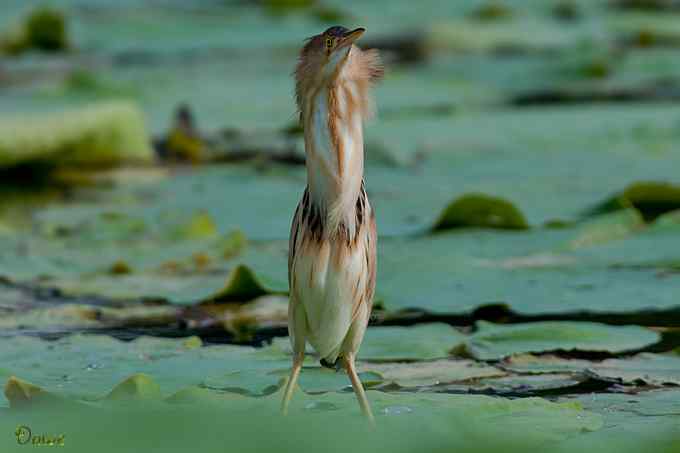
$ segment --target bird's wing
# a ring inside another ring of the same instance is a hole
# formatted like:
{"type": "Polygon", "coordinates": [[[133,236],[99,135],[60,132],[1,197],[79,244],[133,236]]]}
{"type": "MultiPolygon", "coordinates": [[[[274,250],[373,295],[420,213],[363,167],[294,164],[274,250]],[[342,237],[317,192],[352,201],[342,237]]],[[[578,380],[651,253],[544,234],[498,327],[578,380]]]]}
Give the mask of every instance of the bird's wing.
{"type": "Polygon", "coordinates": [[[288,271],[289,289],[292,296],[294,290],[293,286],[293,267],[298,243],[298,239],[301,239],[302,215],[303,210],[304,212],[304,204],[308,203],[309,197],[306,189],[303,197],[299,203],[296,210],[292,221],[289,239],[288,262],[288,271]]]}
{"type": "Polygon", "coordinates": [[[375,215],[371,207],[368,225],[369,230],[368,233],[368,240],[366,245],[367,251],[368,277],[369,275],[365,299],[368,306],[369,315],[372,308],[374,294],[376,283],[377,261],[377,229],[375,215]]]}
{"type": "Polygon", "coordinates": [[[364,268],[362,273],[365,275],[366,281],[361,294],[358,294],[353,302],[352,315],[352,320],[354,320],[359,312],[362,304],[366,304],[370,316],[376,282],[377,260],[377,232],[375,216],[366,198],[367,213],[368,217],[361,227],[367,231],[360,231],[360,235],[365,233],[365,238],[363,242],[364,252],[364,268]]]}
{"type": "Polygon", "coordinates": [[[309,198],[306,190],[302,199],[298,205],[293,218],[291,228],[289,239],[288,266],[289,294],[288,320],[289,336],[294,353],[297,354],[304,351],[307,334],[306,327],[307,321],[303,305],[299,303],[294,272],[295,261],[297,256],[304,232],[302,218],[305,206],[309,198]]]}

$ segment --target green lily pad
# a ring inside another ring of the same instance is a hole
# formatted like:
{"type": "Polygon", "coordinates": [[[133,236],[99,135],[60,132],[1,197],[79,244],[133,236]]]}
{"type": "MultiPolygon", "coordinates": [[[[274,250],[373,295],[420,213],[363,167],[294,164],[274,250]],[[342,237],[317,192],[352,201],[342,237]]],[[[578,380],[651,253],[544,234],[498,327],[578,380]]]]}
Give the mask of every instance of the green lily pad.
{"type": "Polygon", "coordinates": [[[437,360],[413,363],[368,363],[359,365],[358,369],[378,373],[385,382],[393,382],[402,387],[432,386],[442,384],[496,376],[503,376],[505,373],[497,368],[468,360],[437,360]]]}
{"type": "Polygon", "coordinates": [[[433,226],[434,231],[455,228],[471,227],[507,229],[528,229],[528,224],[522,213],[510,202],[501,198],[480,194],[468,194],[457,199],[447,206],[433,226]]]}
{"type": "Polygon", "coordinates": [[[33,161],[44,161],[67,165],[107,166],[123,162],[151,162],[152,154],[141,113],[136,106],[126,103],[108,103],[56,114],[52,113],[27,117],[22,119],[0,121],[0,166],[5,167],[33,161]]]}
{"type": "MultiPolygon", "coordinates": [[[[216,390],[252,396],[264,395],[272,393],[278,389],[285,381],[285,377],[277,375],[271,370],[257,368],[255,369],[243,369],[206,377],[202,384],[206,388],[212,390],[216,390]]],[[[281,367],[285,364],[281,362],[281,367]]]]}
{"type": "Polygon", "coordinates": [[[27,51],[38,50],[45,52],[63,52],[69,48],[69,38],[66,15],[62,11],[47,7],[40,7],[30,12],[21,24],[17,26],[15,32],[0,36],[0,52],[12,55],[16,55],[27,51]]]}
{"type": "MultiPolygon", "coordinates": [[[[301,371],[298,384],[301,389],[307,393],[314,394],[325,393],[331,391],[339,391],[344,389],[351,388],[351,383],[343,367],[337,370],[316,366],[305,366],[301,371]]],[[[358,373],[360,379],[365,388],[369,388],[378,384],[382,383],[383,379],[380,373],[373,372],[372,370],[366,370],[358,373]]],[[[288,377],[290,373],[290,369],[284,369],[273,373],[282,378],[288,377]]]]}
{"type": "Polygon", "coordinates": [[[576,372],[588,372],[602,379],[629,384],[635,384],[641,382],[651,385],[680,385],[680,357],[669,355],[642,353],[629,358],[615,359],[609,359],[599,362],[591,362],[584,360],[569,360],[551,356],[541,357],[527,355],[510,358],[503,367],[509,370],[521,372],[540,373],[565,372],[569,371],[576,372]]]}
{"type": "Polygon", "coordinates": [[[218,228],[208,212],[202,211],[193,216],[183,225],[177,230],[176,235],[178,238],[187,239],[195,239],[210,238],[219,234],[218,228]]]}
{"type": "Polygon", "coordinates": [[[573,374],[566,374],[553,373],[551,374],[525,375],[510,375],[506,376],[485,378],[462,384],[450,384],[442,387],[442,391],[475,392],[486,392],[498,395],[528,395],[543,394],[547,392],[565,392],[571,387],[578,386],[581,382],[586,380],[586,377],[573,374]]]}
{"type": "Polygon", "coordinates": [[[25,306],[20,301],[16,307],[16,311],[5,314],[0,321],[0,328],[7,333],[14,331],[42,331],[50,329],[64,329],[75,330],[108,326],[112,325],[125,325],[138,323],[158,324],[164,321],[171,322],[179,317],[179,307],[167,305],[148,305],[128,304],[122,307],[93,306],[79,303],[55,304],[45,303],[35,304],[28,300],[25,306]]]}
{"type": "Polygon", "coordinates": [[[480,321],[474,334],[470,336],[466,343],[467,350],[475,357],[484,360],[497,360],[517,353],[565,350],[597,351],[615,353],[637,350],[658,342],[660,337],[657,333],[645,328],[636,326],[610,326],[596,323],[580,322],[540,322],[512,325],[496,325],[491,323],[480,321]]]}
{"type": "Polygon", "coordinates": [[[569,247],[575,249],[581,248],[623,239],[644,228],[644,220],[641,214],[635,209],[628,208],[621,211],[599,216],[577,227],[577,232],[574,237],[570,240],[569,247]]]}
{"type": "MultiPolygon", "coordinates": [[[[247,347],[225,346],[196,347],[195,342],[182,339],[163,339],[142,337],[130,342],[123,342],[104,335],[71,335],[52,342],[30,337],[19,336],[4,338],[0,350],[0,362],[11,363],[10,372],[27,380],[56,395],[87,400],[94,400],[104,397],[118,383],[132,376],[136,376],[116,391],[116,395],[154,393],[146,383],[150,378],[158,384],[163,393],[173,392],[190,385],[201,385],[208,379],[244,370],[262,370],[262,374],[290,367],[290,359],[284,355],[247,347]]],[[[243,379],[243,386],[247,389],[248,381],[243,379]]],[[[273,378],[273,384],[277,383],[278,378],[273,378]]]]}
{"type": "MultiPolygon", "coordinates": [[[[354,394],[345,392],[310,395],[298,392],[293,395],[289,416],[284,418],[278,413],[282,391],[262,398],[229,397],[193,387],[184,389],[170,396],[165,403],[155,400],[154,404],[132,405],[120,400],[105,399],[79,405],[68,405],[57,400],[37,406],[26,406],[21,412],[13,409],[4,411],[1,424],[13,424],[11,432],[19,425],[44,426],[41,421],[51,419],[50,430],[64,433],[67,445],[73,432],[81,433],[78,442],[79,447],[94,445],[110,438],[118,438],[116,448],[126,448],[126,442],[139,444],[143,432],[166,451],[183,451],[200,437],[202,448],[228,443],[242,451],[251,452],[267,450],[288,451],[310,451],[309,443],[316,445],[342,425],[345,433],[357,442],[358,451],[374,451],[380,445],[392,451],[411,451],[415,448],[440,448],[467,449],[482,442],[488,446],[490,438],[497,438],[506,451],[523,451],[530,446],[536,447],[602,429],[601,416],[582,410],[579,404],[566,402],[558,404],[537,398],[511,400],[472,395],[463,395],[366,392],[376,415],[377,436],[367,428],[365,419],[361,418],[354,394]],[[207,438],[185,434],[207,432],[215,433],[207,438]],[[183,432],[182,438],[174,436],[175,432],[183,432]],[[166,437],[157,437],[162,431],[166,437]],[[160,445],[156,439],[164,439],[160,445]]],[[[342,451],[338,445],[329,451],[342,451]]]]}
{"type": "Polygon", "coordinates": [[[363,360],[391,361],[402,360],[427,360],[447,357],[452,349],[461,342],[464,336],[451,326],[438,323],[434,323],[405,327],[375,327],[367,329],[363,343],[358,353],[358,359],[363,360]]]}
{"type": "Polygon", "coordinates": [[[160,399],[161,394],[159,385],[155,382],[147,375],[139,373],[129,377],[112,389],[106,398],[108,399],[129,400],[160,399]]]}
{"type": "Polygon", "coordinates": [[[639,393],[635,395],[610,393],[581,395],[574,397],[561,398],[561,401],[577,401],[590,411],[600,414],[605,424],[601,430],[567,440],[554,450],[562,453],[587,450],[593,451],[634,453],[639,451],[674,452],[680,440],[677,423],[677,419],[680,407],[680,392],[676,389],[667,389],[639,393]]]}
{"type": "Polygon", "coordinates": [[[675,210],[680,209],[680,186],[669,182],[647,181],[641,181],[629,185],[621,192],[604,201],[589,212],[595,214],[634,207],[641,212],[646,221],[652,221],[664,213],[675,210]]]}
{"type": "Polygon", "coordinates": [[[31,404],[40,403],[48,403],[57,401],[60,399],[54,395],[35,385],[11,375],[5,384],[4,389],[4,395],[12,408],[19,408],[27,406],[31,404]]]}
{"type": "MultiPolygon", "coordinates": [[[[115,387],[106,398],[113,399],[131,399],[158,398],[161,393],[175,392],[186,386],[201,386],[214,391],[259,396],[269,394],[279,389],[289,374],[292,363],[290,356],[274,348],[256,348],[237,346],[203,346],[199,338],[177,339],[162,339],[142,337],[130,342],[124,342],[102,335],[71,335],[52,342],[29,337],[16,336],[3,339],[0,357],[3,363],[12,363],[11,367],[0,374],[6,376],[19,375],[56,396],[92,401],[101,399],[111,387],[115,387]]],[[[319,368],[312,357],[308,357],[298,383],[304,391],[317,393],[342,390],[351,384],[345,372],[319,368]]],[[[368,370],[361,372],[360,377],[367,387],[383,382],[380,375],[368,370]]]]}
{"type": "Polygon", "coordinates": [[[680,290],[680,279],[659,277],[658,270],[680,260],[677,244],[677,229],[669,225],[662,230],[650,229],[637,230],[637,225],[616,222],[589,226],[584,229],[532,230],[525,232],[481,231],[466,231],[464,235],[450,232],[419,238],[385,238],[379,242],[377,288],[388,311],[414,308],[436,313],[470,313],[480,306],[501,303],[522,314],[560,314],[581,312],[598,313],[625,313],[651,309],[664,310],[674,309],[678,304],[675,294],[680,290]],[[608,227],[612,233],[607,237],[608,227]]]}
{"type": "Polygon", "coordinates": [[[218,302],[232,302],[237,301],[244,302],[249,301],[261,296],[284,291],[269,288],[257,277],[251,269],[243,265],[239,265],[230,272],[227,278],[225,287],[208,299],[209,301],[218,302]]]}

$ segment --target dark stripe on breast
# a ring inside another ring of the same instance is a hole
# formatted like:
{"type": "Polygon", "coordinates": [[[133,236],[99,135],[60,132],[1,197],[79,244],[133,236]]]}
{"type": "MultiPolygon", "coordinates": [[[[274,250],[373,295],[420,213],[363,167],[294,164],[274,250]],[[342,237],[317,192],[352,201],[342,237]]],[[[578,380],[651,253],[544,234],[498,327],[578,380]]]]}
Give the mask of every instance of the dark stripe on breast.
{"type": "MultiPolygon", "coordinates": [[[[307,188],[304,193],[301,205],[302,212],[301,221],[310,238],[316,241],[320,241],[324,237],[325,229],[325,216],[321,209],[314,203],[309,193],[309,188],[307,188]]],[[[368,202],[363,180],[362,180],[360,189],[355,206],[355,223],[354,234],[350,237],[350,230],[345,222],[338,224],[338,240],[345,242],[350,247],[354,246],[362,230],[367,222],[366,213],[368,202]]]]}
{"type": "Polygon", "coordinates": [[[302,223],[305,227],[305,229],[310,235],[314,239],[318,241],[323,237],[324,228],[323,217],[318,206],[312,201],[309,192],[309,188],[306,188],[303,197],[302,204],[303,208],[302,213],[302,223]]]}

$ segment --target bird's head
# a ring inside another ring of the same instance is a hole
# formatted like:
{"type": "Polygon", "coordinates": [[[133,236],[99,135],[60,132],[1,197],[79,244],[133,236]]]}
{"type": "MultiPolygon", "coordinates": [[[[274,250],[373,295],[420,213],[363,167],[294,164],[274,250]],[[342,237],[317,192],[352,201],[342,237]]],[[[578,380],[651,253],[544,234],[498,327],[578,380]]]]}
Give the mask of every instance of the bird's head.
{"type": "Polygon", "coordinates": [[[334,77],[348,60],[354,42],[364,34],[365,28],[358,28],[351,30],[341,26],[335,26],[329,28],[321,34],[311,37],[303,48],[300,55],[300,63],[297,69],[305,72],[305,74],[297,74],[300,76],[312,77],[326,79],[334,77]]]}
{"type": "Polygon", "coordinates": [[[382,78],[384,72],[378,51],[374,49],[363,51],[353,44],[365,33],[365,28],[358,28],[351,30],[341,26],[333,26],[320,34],[309,38],[301,51],[297,66],[295,70],[296,92],[296,101],[302,118],[302,114],[305,109],[306,100],[320,92],[322,87],[336,86],[343,81],[350,81],[357,90],[354,100],[365,118],[369,117],[371,113],[371,105],[369,93],[369,87],[382,78]]]}

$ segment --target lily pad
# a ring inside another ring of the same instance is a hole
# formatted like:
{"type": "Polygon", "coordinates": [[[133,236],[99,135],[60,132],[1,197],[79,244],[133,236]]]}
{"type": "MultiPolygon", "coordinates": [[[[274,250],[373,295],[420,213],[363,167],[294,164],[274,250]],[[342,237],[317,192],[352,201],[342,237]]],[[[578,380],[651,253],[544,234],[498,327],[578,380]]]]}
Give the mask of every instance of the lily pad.
{"type": "Polygon", "coordinates": [[[629,185],[621,192],[604,201],[589,212],[595,214],[634,207],[641,212],[646,221],[652,221],[664,213],[675,210],[680,209],[680,185],[676,185],[669,182],[647,181],[641,181],[629,185]]]}
{"type": "MultiPolygon", "coordinates": [[[[225,346],[198,347],[182,339],[162,339],[142,337],[130,342],[125,342],[102,335],[71,335],[52,342],[30,337],[18,336],[2,339],[0,350],[1,363],[12,365],[9,372],[35,384],[54,394],[66,397],[76,396],[84,400],[94,400],[104,397],[118,383],[132,376],[136,376],[116,391],[116,394],[151,394],[146,382],[151,378],[164,394],[191,385],[200,385],[208,378],[242,370],[262,370],[267,371],[289,368],[291,359],[283,355],[275,356],[271,353],[249,347],[225,346]]],[[[242,383],[247,386],[247,379],[242,383]]]]}
{"type": "MultiPolygon", "coordinates": [[[[251,269],[243,265],[239,265],[230,272],[227,278],[225,287],[217,293],[209,298],[208,301],[219,302],[232,302],[237,301],[244,302],[249,301],[261,296],[277,292],[276,289],[269,288],[255,275],[251,269]]],[[[279,288],[278,292],[284,292],[283,288],[279,288]]]]}
{"type": "Polygon", "coordinates": [[[567,351],[574,350],[616,353],[637,350],[656,343],[661,337],[655,332],[639,326],[610,326],[596,323],[580,322],[540,322],[512,325],[497,325],[487,322],[479,321],[475,332],[467,341],[466,346],[468,351],[477,358],[484,360],[497,360],[517,353],[562,350],[567,351]]]}
{"type": "Polygon", "coordinates": [[[461,342],[464,336],[451,326],[438,323],[433,323],[407,327],[377,327],[367,329],[363,343],[358,354],[359,359],[364,360],[384,361],[389,360],[426,360],[447,357],[452,349],[461,342]]]}
{"type": "Polygon", "coordinates": [[[152,153],[141,113],[135,105],[119,102],[96,105],[71,111],[30,116],[20,119],[7,119],[0,121],[0,166],[5,167],[33,161],[46,161],[61,165],[71,165],[108,166],[125,162],[151,162],[152,153]]]}
{"type": "Polygon", "coordinates": [[[455,228],[470,227],[508,229],[528,229],[528,224],[522,213],[510,202],[501,198],[480,194],[468,194],[457,199],[447,206],[433,226],[434,231],[455,228]]]}
{"type": "MultiPolygon", "coordinates": [[[[58,401],[4,411],[1,424],[12,424],[12,432],[18,425],[45,426],[42,420],[52,419],[50,429],[65,433],[66,445],[72,432],[82,433],[78,439],[79,447],[99,444],[103,439],[118,438],[117,449],[126,448],[126,442],[138,444],[143,432],[157,440],[156,431],[167,433],[159,445],[166,451],[184,451],[199,438],[203,449],[227,443],[245,452],[269,450],[286,451],[311,451],[308,445],[321,442],[342,426],[345,433],[357,442],[359,451],[373,451],[381,445],[393,451],[413,451],[415,447],[430,449],[445,447],[460,450],[479,445],[491,446],[489,439],[499,439],[497,447],[504,446],[504,451],[523,451],[530,446],[536,447],[600,429],[602,425],[601,416],[583,410],[575,403],[554,403],[537,398],[511,400],[472,395],[462,395],[367,392],[375,413],[379,437],[368,431],[352,393],[329,393],[322,395],[308,395],[297,392],[293,397],[289,417],[281,418],[279,411],[281,391],[263,398],[225,397],[217,393],[188,388],[171,396],[165,403],[154,400],[154,404],[131,405],[126,401],[106,399],[79,405],[67,405],[58,401]],[[207,431],[216,433],[206,438],[198,435],[207,431]],[[185,433],[180,437],[174,436],[178,432],[185,433]],[[106,436],[101,426],[106,426],[106,436]]],[[[328,451],[338,452],[345,448],[338,445],[328,451]]]]}
{"type": "Polygon", "coordinates": [[[609,359],[599,362],[591,362],[584,360],[570,360],[551,356],[539,357],[529,355],[510,358],[502,367],[507,369],[520,372],[541,373],[564,372],[570,371],[575,372],[587,372],[603,379],[626,384],[635,384],[641,382],[651,385],[680,385],[680,357],[669,355],[642,353],[629,358],[615,359],[609,359]]]}
{"type": "Polygon", "coordinates": [[[560,401],[577,401],[590,411],[600,414],[604,422],[603,428],[597,432],[591,432],[579,438],[575,437],[561,444],[555,451],[562,453],[586,450],[608,452],[620,452],[631,453],[641,451],[670,452],[675,450],[680,440],[677,423],[677,419],[680,407],[680,393],[676,388],[639,393],[635,395],[611,393],[591,394],[564,398],[560,401]]]}
{"type": "Polygon", "coordinates": [[[641,214],[636,209],[628,208],[621,211],[599,216],[578,226],[575,236],[570,240],[569,247],[575,249],[581,248],[623,239],[644,228],[644,220],[641,214]]]}
{"type": "Polygon", "coordinates": [[[156,399],[160,399],[161,394],[159,385],[151,379],[148,375],[142,374],[136,374],[129,377],[112,389],[106,398],[116,400],[135,400],[156,399]]]}
{"type": "Polygon", "coordinates": [[[525,232],[483,231],[467,231],[463,234],[449,232],[417,238],[386,238],[379,242],[377,289],[387,310],[418,309],[436,313],[470,313],[480,306],[502,303],[521,314],[560,314],[581,312],[600,313],[620,313],[654,309],[669,310],[678,306],[675,295],[680,289],[680,279],[658,277],[659,269],[680,259],[677,244],[677,229],[670,224],[662,230],[650,229],[638,230],[634,223],[605,223],[598,225],[593,224],[584,229],[532,230],[525,232]]]}
{"type": "MultiPolygon", "coordinates": [[[[351,388],[351,383],[344,369],[335,370],[317,366],[312,367],[303,367],[299,379],[299,385],[302,390],[307,393],[314,394],[325,393],[331,391],[338,391],[351,388]]],[[[358,375],[365,388],[369,388],[381,383],[383,379],[380,373],[377,373],[370,370],[360,371],[358,375]]],[[[275,372],[281,378],[289,376],[291,370],[288,369],[275,372]]]]}
{"type": "Polygon", "coordinates": [[[470,392],[489,393],[487,394],[516,396],[543,395],[547,393],[556,392],[565,393],[577,386],[588,378],[574,374],[565,374],[553,373],[551,374],[529,375],[510,375],[506,376],[485,378],[461,384],[450,384],[442,387],[442,391],[470,392]]]}
{"type": "Polygon", "coordinates": [[[33,50],[38,50],[46,52],[63,52],[69,48],[69,38],[66,15],[61,11],[47,7],[41,7],[32,11],[16,29],[13,33],[0,37],[0,52],[14,55],[33,50]]]}
{"type": "Polygon", "coordinates": [[[377,373],[381,376],[385,382],[393,382],[402,387],[433,386],[442,384],[496,376],[503,376],[504,372],[494,367],[468,360],[454,360],[450,359],[412,363],[374,363],[360,364],[359,369],[377,373]]]}

